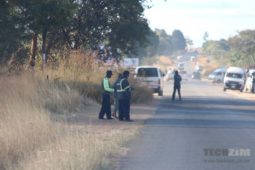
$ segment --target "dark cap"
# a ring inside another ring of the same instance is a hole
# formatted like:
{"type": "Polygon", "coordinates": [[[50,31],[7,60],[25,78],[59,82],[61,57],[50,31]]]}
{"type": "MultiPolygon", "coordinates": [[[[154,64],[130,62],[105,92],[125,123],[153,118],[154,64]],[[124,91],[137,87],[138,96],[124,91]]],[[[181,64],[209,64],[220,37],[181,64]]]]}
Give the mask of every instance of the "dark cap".
{"type": "Polygon", "coordinates": [[[111,70],[107,70],[106,73],[107,78],[108,77],[112,76],[112,71],[111,70]]]}
{"type": "Polygon", "coordinates": [[[129,75],[129,71],[125,70],[123,73],[124,78],[125,77],[128,77],[129,75]]]}

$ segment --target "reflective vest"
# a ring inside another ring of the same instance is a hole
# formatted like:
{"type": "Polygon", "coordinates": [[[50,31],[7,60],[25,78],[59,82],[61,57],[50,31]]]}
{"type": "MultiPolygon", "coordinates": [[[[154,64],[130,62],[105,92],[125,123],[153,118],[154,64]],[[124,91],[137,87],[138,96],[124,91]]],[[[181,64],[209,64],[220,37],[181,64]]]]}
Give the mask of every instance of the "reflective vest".
{"type": "Polygon", "coordinates": [[[127,87],[123,87],[123,84],[122,84],[125,79],[125,78],[122,79],[118,82],[117,82],[116,86],[118,87],[116,88],[118,93],[121,93],[126,91],[130,89],[130,88],[129,84],[127,87]]]}

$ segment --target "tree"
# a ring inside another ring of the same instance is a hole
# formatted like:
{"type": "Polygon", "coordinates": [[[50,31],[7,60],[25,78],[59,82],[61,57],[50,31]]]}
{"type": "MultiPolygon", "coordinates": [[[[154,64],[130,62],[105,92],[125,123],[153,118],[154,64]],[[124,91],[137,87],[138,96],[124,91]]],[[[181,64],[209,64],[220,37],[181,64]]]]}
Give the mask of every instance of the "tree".
{"type": "Polygon", "coordinates": [[[113,6],[109,7],[110,15],[108,16],[112,16],[110,20],[109,29],[107,34],[107,38],[110,46],[114,49],[120,49],[123,53],[128,54],[133,54],[137,49],[137,47],[141,46],[145,46],[145,45],[148,41],[147,36],[150,32],[150,30],[147,21],[143,16],[144,8],[142,4],[145,1],[141,0],[135,0],[131,1],[125,0],[112,0],[112,5],[113,6]]]}
{"type": "Polygon", "coordinates": [[[233,55],[232,56],[232,61],[235,61],[235,63],[239,63],[240,65],[250,67],[248,66],[255,65],[255,30],[245,30],[240,32],[239,33],[239,34],[235,36],[228,39],[228,41],[230,45],[231,51],[233,55]]]}
{"type": "Polygon", "coordinates": [[[24,33],[24,27],[22,23],[22,21],[19,15],[15,10],[15,9],[9,1],[5,0],[4,0],[0,2],[0,51],[0,63],[6,62],[11,56],[12,53],[17,52],[21,48],[23,43],[26,39],[26,37],[24,33]]]}
{"type": "Polygon", "coordinates": [[[182,32],[179,30],[174,30],[172,34],[172,42],[174,51],[184,50],[186,47],[186,41],[184,37],[182,32]]]}
{"type": "Polygon", "coordinates": [[[150,30],[150,33],[148,34],[146,38],[148,43],[147,42],[146,47],[142,46],[138,46],[137,48],[137,52],[136,52],[140,58],[143,57],[148,57],[156,55],[157,53],[158,48],[159,44],[159,38],[154,31],[150,30]]]}
{"type": "MultiPolygon", "coordinates": [[[[131,1],[125,0],[99,0],[95,1],[89,0],[47,0],[43,1],[39,0],[3,0],[1,6],[0,24],[6,23],[6,21],[12,21],[6,30],[0,28],[1,34],[7,31],[6,37],[11,36],[8,31],[18,29],[20,32],[17,37],[9,40],[17,41],[17,44],[24,44],[31,43],[31,53],[30,51],[31,64],[33,67],[35,58],[38,54],[44,58],[46,62],[51,49],[55,49],[59,50],[64,48],[69,49],[77,49],[82,47],[91,48],[101,43],[111,46],[114,51],[121,51],[126,54],[131,54],[137,52],[137,48],[144,46],[149,43],[148,35],[150,32],[147,21],[143,15],[144,8],[143,3],[147,0],[135,0],[131,1]]],[[[2,43],[1,42],[0,49],[7,49],[5,48],[1,48],[2,43]]],[[[6,45],[10,48],[14,46],[6,45]]]]}
{"type": "Polygon", "coordinates": [[[172,54],[173,50],[172,39],[171,35],[168,35],[165,30],[160,29],[156,29],[155,32],[156,34],[159,38],[159,42],[157,52],[158,55],[168,55],[172,54]]]}

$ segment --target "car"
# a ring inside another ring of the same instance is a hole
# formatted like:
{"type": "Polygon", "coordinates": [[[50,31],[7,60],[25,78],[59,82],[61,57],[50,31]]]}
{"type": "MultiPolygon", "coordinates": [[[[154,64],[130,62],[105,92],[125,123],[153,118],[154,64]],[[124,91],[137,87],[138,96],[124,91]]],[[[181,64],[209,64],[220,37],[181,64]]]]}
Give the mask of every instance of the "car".
{"type": "Polygon", "coordinates": [[[179,72],[180,76],[181,74],[182,80],[188,80],[188,75],[186,71],[184,70],[180,70],[179,72]]]}
{"type": "Polygon", "coordinates": [[[184,57],[182,56],[178,56],[176,57],[178,61],[179,60],[180,60],[184,57]]]}
{"type": "Polygon", "coordinates": [[[158,93],[159,96],[163,96],[164,80],[164,78],[165,74],[161,71],[159,67],[153,66],[137,66],[135,70],[135,79],[139,82],[140,82],[145,85],[149,88],[153,90],[154,93],[158,93]]]}
{"type": "Polygon", "coordinates": [[[195,71],[199,72],[202,71],[202,66],[197,63],[195,67],[195,71]]]}
{"type": "Polygon", "coordinates": [[[254,93],[255,91],[255,69],[249,69],[247,73],[247,76],[244,88],[245,93],[246,92],[250,92],[254,93]]]}
{"type": "Polygon", "coordinates": [[[208,78],[210,81],[211,79],[213,83],[219,83],[223,82],[224,78],[224,77],[226,70],[225,68],[219,68],[213,71],[213,72],[209,74],[208,78]]]}
{"type": "Polygon", "coordinates": [[[191,56],[190,59],[191,62],[195,62],[196,61],[196,57],[195,56],[191,56]]]}
{"type": "Polygon", "coordinates": [[[182,70],[184,70],[184,63],[178,63],[177,65],[177,69],[181,71],[182,70]]]}
{"type": "Polygon", "coordinates": [[[168,70],[165,76],[164,75],[164,80],[167,81],[172,80],[174,76],[174,70],[168,70]]]}
{"type": "Polygon", "coordinates": [[[197,70],[193,72],[191,78],[194,79],[200,80],[201,79],[201,75],[200,71],[197,71],[197,70]]]}
{"type": "Polygon", "coordinates": [[[226,91],[228,89],[234,90],[238,90],[243,91],[245,80],[245,73],[244,69],[243,69],[239,67],[229,67],[226,71],[224,78],[224,85],[223,90],[226,91]]]}

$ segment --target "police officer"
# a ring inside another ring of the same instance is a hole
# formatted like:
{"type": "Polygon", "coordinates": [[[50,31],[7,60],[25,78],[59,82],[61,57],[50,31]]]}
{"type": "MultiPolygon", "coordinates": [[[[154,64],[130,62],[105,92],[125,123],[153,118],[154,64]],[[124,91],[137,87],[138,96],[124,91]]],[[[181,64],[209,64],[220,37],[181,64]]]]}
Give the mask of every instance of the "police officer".
{"type": "Polygon", "coordinates": [[[113,85],[114,89],[114,109],[113,114],[112,116],[116,118],[117,118],[117,113],[119,113],[119,99],[120,95],[118,95],[117,90],[120,89],[120,82],[122,78],[122,74],[119,73],[117,78],[115,82],[114,83],[114,87],[113,85]]]}
{"type": "Polygon", "coordinates": [[[130,108],[131,92],[131,88],[128,81],[129,73],[129,71],[124,71],[122,75],[122,79],[120,80],[119,85],[117,89],[117,91],[119,98],[119,120],[122,121],[125,119],[127,121],[131,121],[130,118],[130,108]]]}
{"type": "Polygon", "coordinates": [[[106,73],[106,75],[103,80],[102,83],[102,87],[103,91],[102,96],[102,103],[101,110],[100,110],[98,118],[100,119],[104,119],[104,115],[106,114],[107,119],[112,119],[111,114],[111,107],[110,98],[110,94],[114,92],[114,90],[115,89],[111,88],[109,80],[112,76],[112,71],[110,70],[109,69],[106,73]]]}
{"type": "Polygon", "coordinates": [[[179,74],[177,70],[174,72],[174,85],[172,97],[172,100],[175,100],[175,94],[177,89],[178,92],[179,100],[181,100],[181,91],[180,93],[181,86],[181,82],[182,78],[179,74]]]}

